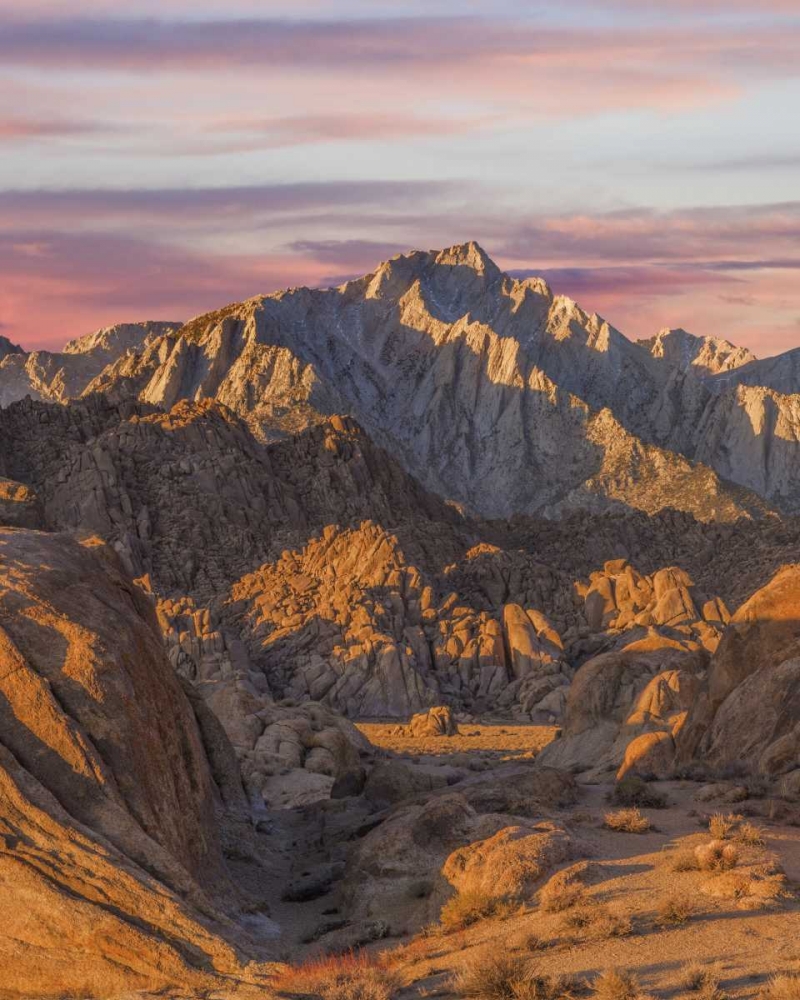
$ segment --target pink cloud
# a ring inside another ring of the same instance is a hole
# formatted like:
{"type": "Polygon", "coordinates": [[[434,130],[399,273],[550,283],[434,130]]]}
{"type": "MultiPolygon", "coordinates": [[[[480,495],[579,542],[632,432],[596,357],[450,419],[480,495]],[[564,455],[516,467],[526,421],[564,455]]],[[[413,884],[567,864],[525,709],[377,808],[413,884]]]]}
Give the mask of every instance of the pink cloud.
{"type": "Polygon", "coordinates": [[[22,117],[0,117],[0,142],[9,142],[32,139],[88,134],[97,131],[97,126],[91,123],[53,119],[46,119],[22,117]]]}
{"type": "Polygon", "coordinates": [[[388,99],[392,112],[399,112],[409,93],[435,93],[438,102],[448,97],[494,107],[500,100],[529,114],[589,113],[608,108],[639,107],[682,108],[736,94],[749,78],[796,77],[800,26],[794,23],[747,26],[747,30],[726,25],[687,25],[615,29],[556,28],[530,22],[501,19],[418,17],[325,21],[255,20],[177,21],[102,19],[21,20],[10,18],[0,39],[0,55],[6,64],[55,67],[196,73],[210,69],[223,76],[242,70],[266,80],[279,78],[293,104],[305,95],[304,113],[289,118],[308,116],[312,93],[330,105],[346,96],[349,103],[359,82],[368,88],[364,99],[374,107],[388,99]]]}
{"type": "Polygon", "coordinates": [[[185,319],[226,302],[296,284],[318,284],[325,269],[311,262],[274,254],[258,255],[210,255],[119,236],[16,233],[0,238],[0,319],[5,335],[27,347],[59,349],[69,338],[115,322],[152,318],[185,319]]]}

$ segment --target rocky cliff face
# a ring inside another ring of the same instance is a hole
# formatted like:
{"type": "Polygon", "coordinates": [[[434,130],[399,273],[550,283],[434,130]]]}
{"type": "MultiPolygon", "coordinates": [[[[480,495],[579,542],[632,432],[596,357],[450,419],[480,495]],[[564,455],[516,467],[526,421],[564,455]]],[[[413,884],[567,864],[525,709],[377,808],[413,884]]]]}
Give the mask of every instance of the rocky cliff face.
{"type": "Polygon", "coordinates": [[[0,337],[0,407],[29,396],[34,399],[63,402],[80,396],[97,376],[107,367],[130,352],[141,352],[152,339],[158,339],[181,325],[176,323],[148,322],[132,324],[120,324],[69,342],[62,352],[38,351],[27,353],[0,337]]]}
{"type": "Polygon", "coordinates": [[[640,340],[636,343],[645,349],[655,358],[661,359],[683,371],[692,371],[700,377],[715,375],[737,369],[756,361],[756,357],[748,349],[738,347],[728,341],[711,337],[697,337],[680,328],[674,329],[666,329],[660,331],[656,336],[646,340],[640,340]]]}
{"type": "Polygon", "coordinates": [[[7,338],[3,336],[0,336],[0,361],[13,354],[20,354],[24,353],[19,345],[15,345],[7,338]]]}
{"type": "Polygon", "coordinates": [[[0,799],[0,884],[5,905],[4,930],[0,944],[3,995],[38,996],[107,996],[134,989],[207,989],[229,976],[233,985],[246,979],[240,949],[247,939],[220,907],[235,908],[237,897],[224,868],[214,807],[219,798],[193,711],[165,657],[154,613],[145,595],[125,578],[112,555],[99,542],[82,547],[67,536],[0,528],[0,799]]]}

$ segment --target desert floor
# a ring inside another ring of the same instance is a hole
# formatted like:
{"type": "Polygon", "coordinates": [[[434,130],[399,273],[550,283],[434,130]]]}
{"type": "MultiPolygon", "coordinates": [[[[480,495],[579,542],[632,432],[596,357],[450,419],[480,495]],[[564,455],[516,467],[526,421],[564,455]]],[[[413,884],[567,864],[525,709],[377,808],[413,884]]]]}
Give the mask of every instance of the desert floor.
{"type": "MultiPolygon", "coordinates": [[[[466,963],[499,953],[530,958],[543,974],[575,975],[577,992],[604,970],[615,968],[635,971],[645,992],[665,997],[688,995],[685,970],[697,964],[714,971],[725,995],[754,997],[770,976],[780,972],[800,973],[800,829],[789,806],[759,797],[732,805],[704,800],[709,790],[692,780],[652,783],[668,802],[666,808],[640,810],[652,825],[646,833],[618,832],[604,825],[611,785],[581,785],[576,805],[547,813],[568,828],[575,846],[572,858],[562,869],[575,865],[580,887],[579,903],[561,912],[547,912],[536,895],[467,926],[449,931],[433,925],[408,938],[383,940],[367,946],[373,959],[390,967],[401,982],[401,997],[455,996],[450,979],[466,963]],[[738,856],[734,867],[726,871],[685,870],[685,859],[710,840],[709,819],[716,813],[739,815],[725,843],[733,844],[738,856]],[[764,842],[750,843],[756,826],[764,842]]],[[[398,734],[393,724],[359,723],[359,727],[377,746],[418,767],[449,767],[469,757],[494,773],[498,782],[512,781],[553,735],[547,727],[488,724],[462,725],[459,736],[414,740],[398,734]]],[[[272,916],[284,927],[285,961],[312,960],[325,954],[324,938],[309,942],[315,924],[337,910],[336,892],[306,903],[280,903],[272,916]]],[[[315,863],[314,842],[307,829],[308,815],[287,809],[274,834],[292,850],[307,850],[307,865],[315,863]]]]}

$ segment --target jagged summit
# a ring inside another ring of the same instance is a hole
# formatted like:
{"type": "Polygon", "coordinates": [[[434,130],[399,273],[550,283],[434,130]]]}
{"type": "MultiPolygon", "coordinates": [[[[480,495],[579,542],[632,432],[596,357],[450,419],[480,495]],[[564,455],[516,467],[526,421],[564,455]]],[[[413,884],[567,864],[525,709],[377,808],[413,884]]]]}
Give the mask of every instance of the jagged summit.
{"type": "Polygon", "coordinates": [[[482,275],[499,276],[501,272],[499,268],[480,245],[474,241],[455,245],[438,252],[431,251],[436,265],[468,267],[482,275]]]}
{"type": "Polygon", "coordinates": [[[0,361],[7,356],[14,354],[23,354],[25,353],[22,348],[14,343],[4,336],[0,335],[0,361]]]}
{"type": "Polygon", "coordinates": [[[140,322],[117,324],[69,341],[62,350],[66,354],[86,354],[96,352],[103,352],[107,354],[117,356],[127,350],[140,350],[147,338],[162,336],[183,326],[182,321],[157,321],[147,320],[140,322]]]}
{"type": "Polygon", "coordinates": [[[713,375],[739,368],[756,360],[756,356],[746,348],[739,347],[726,340],[710,337],[701,337],[690,334],[682,328],[664,328],[651,338],[637,341],[637,344],[649,352],[653,357],[665,360],[676,365],[683,371],[694,370],[703,375],[713,375]]]}

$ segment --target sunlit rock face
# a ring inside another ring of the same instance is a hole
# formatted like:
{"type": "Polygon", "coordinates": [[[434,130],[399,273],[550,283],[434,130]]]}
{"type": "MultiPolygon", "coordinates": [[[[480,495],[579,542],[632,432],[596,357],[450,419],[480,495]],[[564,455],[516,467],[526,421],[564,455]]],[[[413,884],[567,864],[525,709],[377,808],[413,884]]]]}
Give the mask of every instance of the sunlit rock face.
{"type": "Polygon", "coordinates": [[[0,407],[28,396],[33,399],[63,402],[81,396],[90,384],[107,366],[132,353],[141,351],[152,341],[179,327],[180,323],[146,321],[142,323],[121,324],[106,328],[67,343],[61,353],[44,350],[26,352],[0,336],[0,407]]]}
{"type": "Polygon", "coordinates": [[[494,517],[539,512],[557,516],[578,506],[598,510],[625,504],[653,513],[668,501],[705,519],[758,512],[758,503],[717,479],[729,480],[787,509],[796,509],[800,493],[798,372],[792,353],[760,363],[730,343],[671,330],[636,345],[599,317],[551,291],[541,279],[516,280],[503,273],[475,243],[439,251],[410,253],[385,262],[374,273],[331,290],[294,289],[255,298],[197,318],[184,325],[148,323],[110,328],[69,344],[63,353],[10,354],[0,361],[0,405],[25,396],[61,401],[102,391],[115,403],[130,399],[168,409],[182,400],[216,399],[244,419],[258,437],[268,440],[294,433],[333,414],[348,413],[428,488],[478,514],[494,517]]]}
{"type": "Polygon", "coordinates": [[[66,535],[0,528],[0,841],[0,878],[5,916],[0,948],[3,992],[13,996],[107,996],[134,989],[206,989],[229,975],[235,983],[244,973],[233,923],[221,912],[220,901],[235,905],[236,895],[226,876],[215,817],[216,788],[193,711],[166,659],[153,610],[145,595],[125,576],[115,557],[98,541],[81,546],[66,535]]]}
{"type": "Polygon", "coordinates": [[[679,368],[684,371],[689,370],[701,377],[714,375],[740,368],[757,360],[754,354],[745,348],[738,347],[726,340],[712,337],[697,337],[680,328],[675,329],[664,329],[650,339],[637,341],[638,345],[646,349],[653,356],[679,368]]]}

